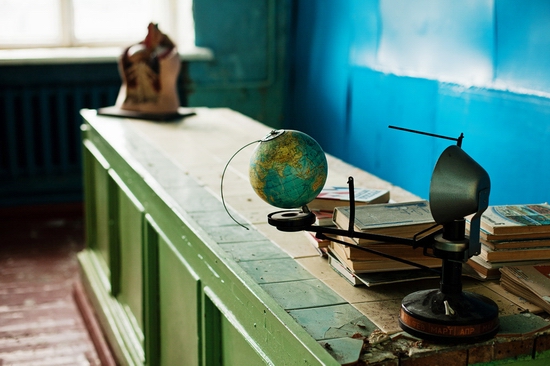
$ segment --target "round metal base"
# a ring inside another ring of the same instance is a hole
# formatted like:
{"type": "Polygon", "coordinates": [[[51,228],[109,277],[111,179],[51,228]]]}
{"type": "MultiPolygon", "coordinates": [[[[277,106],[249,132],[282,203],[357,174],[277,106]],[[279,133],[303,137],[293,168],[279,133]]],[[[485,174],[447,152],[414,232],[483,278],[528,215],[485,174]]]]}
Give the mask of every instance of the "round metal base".
{"type": "Polygon", "coordinates": [[[300,231],[307,227],[311,226],[316,220],[315,215],[311,212],[306,212],[299,210],[287,210],[283,211],[274,212],[268,215],[268,223],[273,226],[282,231],[300,231]]]}
{"type": "Polygon", "coordinates": [[[439,289],[415,292],[405,297],[402,302],[399,321],[400,327],[406,332],[419,338],[441,343],[466,343],[483,341],[494,337],[499,328],[498,307],[494,301],[481,295],[465,291],[455,295],[444,295],[439,289]]]}

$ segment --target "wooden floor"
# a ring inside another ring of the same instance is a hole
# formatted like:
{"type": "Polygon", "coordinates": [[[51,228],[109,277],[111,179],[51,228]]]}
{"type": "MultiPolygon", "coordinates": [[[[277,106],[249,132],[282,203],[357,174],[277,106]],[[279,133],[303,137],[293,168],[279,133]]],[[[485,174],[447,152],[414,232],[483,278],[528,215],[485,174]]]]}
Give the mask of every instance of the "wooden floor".
{"type": "Polygon", "coordinates": [[[37,207],[0,208],[0,366],[13,365],[103,365],[110,362],[105,360],[105,350],[94,346],[94,342],[105,345],[100,333],[98,341],[97,328],[93,313],[79,294],[79,280],[76,257],[76,253],[84,247],[83,209],[82,204],[65,204],[37,207]]]}

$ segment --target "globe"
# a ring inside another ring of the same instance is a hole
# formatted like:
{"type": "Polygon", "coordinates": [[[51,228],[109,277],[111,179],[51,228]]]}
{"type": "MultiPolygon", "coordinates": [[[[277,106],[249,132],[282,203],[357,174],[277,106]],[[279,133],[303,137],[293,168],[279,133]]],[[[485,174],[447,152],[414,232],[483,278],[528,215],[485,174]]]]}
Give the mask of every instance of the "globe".
{"type": "Polygon", "coordinates": [[[320,193],[327,179],[328,166],[325,154],[319,144],[312,138],[303,132],[292,130],[274,130],[259,143],[253,152],[250,160],[249,175],[251,185],[259,197],[271,205],[281,208],[300,208],[312,201],[320,193]]]}

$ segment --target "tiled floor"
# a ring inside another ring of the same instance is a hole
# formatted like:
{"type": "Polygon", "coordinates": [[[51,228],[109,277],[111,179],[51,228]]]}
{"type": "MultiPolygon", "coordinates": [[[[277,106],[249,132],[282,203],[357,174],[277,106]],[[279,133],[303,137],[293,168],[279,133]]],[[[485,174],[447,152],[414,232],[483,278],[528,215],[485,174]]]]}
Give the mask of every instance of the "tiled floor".
{"type": "Polygon", "coordinates": [[[15,365],[102,365],[100,358],[88,331],[74,296],[74,288],[79,282],[76,254],[84,245],[83,210],[82,204],[66,204],[43,207],[22,207],[6,209],[0,209],[0,366],[15,365]]]}

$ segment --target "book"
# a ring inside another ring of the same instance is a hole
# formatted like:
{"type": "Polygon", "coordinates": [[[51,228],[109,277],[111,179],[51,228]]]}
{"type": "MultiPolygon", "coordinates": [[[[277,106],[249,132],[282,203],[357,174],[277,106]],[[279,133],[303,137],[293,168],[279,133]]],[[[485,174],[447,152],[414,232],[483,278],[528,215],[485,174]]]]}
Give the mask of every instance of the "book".
{"type": "Polygon", "coordinates": [[[494,280],[500,278],[500,266],[496,266],[482,259],[477,256],[472,256],[474,257],[469,258],[466,264],[471,268],[479,275],[481,279],[486,280],[494,280]]]}
{"type": "Polygon", "coordinates": [[[317,251],[321,257],[326,257],[328,252],[328,247],[330,243],[330,239],[320,239],[316,237],[315,233],[304,231],[303,232],[304,234],[308,240],[317,251]]]}
{"type": "Polygon", "coordinates": [[[310,211],[314,214],[316,218],[315,225],[322,226],[335,226],[332,219],[333,215],[333,211],[312,210],[310,211]]]}
{"type": "MultiPolygon", "coordinates": [[[[395,271],[412,269],[416,269],[417,267],[397,261],[381,257],[381,260],[363,260],[365,261],[351,260],[347,259],[345,252],[342,252],[341,245],[329,245],[329,252],[334,256],[350,271],[355,274],[361,273],[395,271]]],[[[425,256],[421,258],[415,259],[414,262],[431,268],[436,268],[441,266],[441,259],[437,258],[425,256]]]]}
{"type": "MultiPolygon", "coordinates": [[[[355,208],[355,216],[354,231],[406,238],[411,238],[415,235],[424,230],[436,226],[435,222],[431,214],[428,201],[423,200],[411,202],[378,204],[359,206],[355,208]]],[[[333,215],[333,221],[339,227],[347,230],[349,226],[350,214],[350,207],[335,207],[333,215]]],[[[362,239],[355,239],[360,244],[365,244],[372,243],[372,240],[362,239]]]]}
{"type": "MultiPolygon", "coordinates": [[[[423,248],[414,248],[411,246],[405,244],[401,244],[384,242],[373,242],[372,244],[364,245],[360,245],[360,246],[380,252],[389,255],[405,259],[424,258],[423,248]]],[[[339,245],[342,252],[345,253],[347,259],[352,260],[375,260],[388,259],[384,257],[374,253],[369,252],[353,246],[354,245],[358,245],[353,239],[348,237],[338,236],[337,239],[348,243],[352,245],[345,245],[333,242],[329,245],[339,245]]]]}
{"type": "Polygon", "coordinates": [[[550,262],[532,265],[508,266],[500,268],[501,276],[500,284],[504,289],[521,297],[544,309],[548,313],[550,313],[550,262]]]}
{"type": "Polygon", "coordinates": [[[503,262],[493,262],[487,261],[482,258],[478,255],[479,256],[473,256],[468,259],[467,264],[475,270],[483,279],[490,280],[499,279],[501,275],[500,268],[508,266],[513,266],[534,265],[539,264],[543,261],[539,260],[511,261],[503,262]]]}
{"type": "Polygon", "coordinates": [[[492,240],[480,239],[481,243],[489,248],[494,250],[505,249],[518,249],[531,248],[550,247],[550,238],[543,238],[541,239],[532,239],[520,240],[516,239],[506,240],[492,240]]]}
{"type": "Polygon", "coordinates": [[[509,249],[491,248],[482,243],[479,257],[489,262],[503,262],[533,260],[550,260],[550,247],[536,247],[528,248],[530,247],[509,249]]]}
{"type": "MultiPolygon", "coordinates": [[[[516,234],[512,233],[513,234],[501,234],[497,235],[489,233],[484,229],[480,227],[480,240],[495,241],[513,241],[517,240],[538,239],[550,239],[550,234],[545,232],[536,232],[516,234]]],[[[470,222],[466,221],[467,233],[469,233],[469,223],[470,222]]]]}
{"type": "Polygon", "coordinates": [[[352,272],[345,267],[334,255],[334,254],[329,251],[327,255],[329,265],[334,271],[344,278],[354,286],[364,285],[364,283],[358,279],[357,275],[352,272]]]}
{"type": "Polygon", "coordinates": [[[370,272],[357,274],[357,279],[364,284],[369,287],[380,285],[392,284],[406,282],[429,279],[435,279],[440,277],[439,274],[425,269],[415,268],[417,269],[412,269],[396,271],[378,272],[370,272]]]}
{"type": "Polygon", "coordinates": [[[550,205],[546,204],[529,204],[511,205],[489,206],[487,210],[481,215],[480,225],[487,233],[497,235],[510,234],[519,235],[533,233],[546,233],[550,235],[550,205]]]}
{"type": "MultiPolygon", "coordinates": [[[[326,186],[313,201],[308,204],[308,208],[311,210],[333,211],[335,207],[342,206],[349,206],[349,186],[326,186]]],[[[354,190],[354,200],[356,206],[379,203],[384,203],[388,202],[390,198],[390,194],[389,190],[382,189],[356,188],[354,190]]]]}
{"type": "Polygon", "coordinates": [[[333,255],[330,252],[328,256],[328,261],[331,267],[334,270],[354,286],[360,286],[365,285],[369,287],[380,285],[414,281],[417,280],[439,278],[439,274],[423,269],[416,269],[396,271],[360,273],[353,273],[348,269],[333,255]]]}

